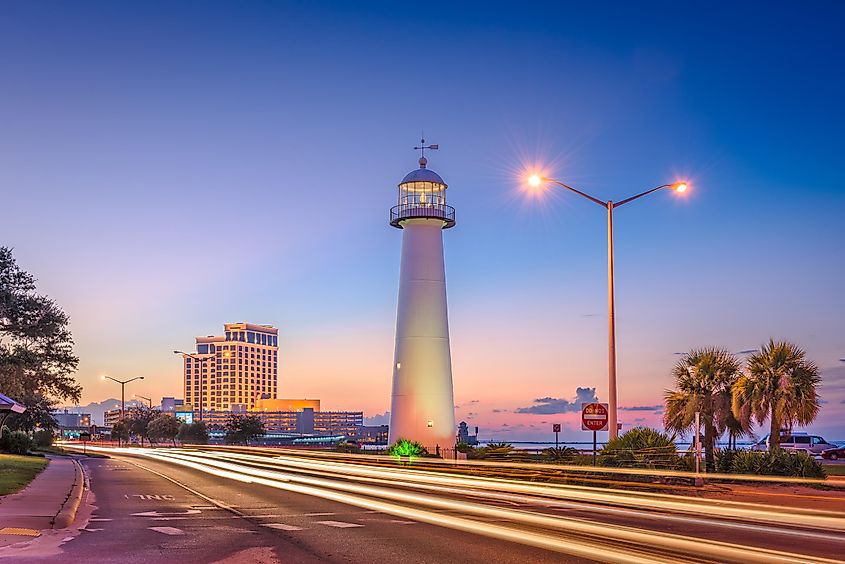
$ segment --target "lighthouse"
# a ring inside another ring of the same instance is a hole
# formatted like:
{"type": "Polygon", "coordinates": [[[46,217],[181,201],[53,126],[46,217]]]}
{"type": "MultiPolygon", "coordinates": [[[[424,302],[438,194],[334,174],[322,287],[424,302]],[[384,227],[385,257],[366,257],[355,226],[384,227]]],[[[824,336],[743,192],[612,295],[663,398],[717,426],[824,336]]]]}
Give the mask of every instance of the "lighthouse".
{"type": "Polygon", "coordinates": [[[408,173],[398,185],[398,203],[390,209],[390,225],[402,230],[402,241],[389,434],[390,444],[401,438],[421,442],[432,454],[438,449],[455,447],[454,406],[442,231],[455,226],[455,209],[445,203],[447,185],[437,173],[427,168],[426,150],[438,149],[437,145],[426,146],[423,138],[421,145],[414,148],[421,151],[419,168],[408,173]]]}

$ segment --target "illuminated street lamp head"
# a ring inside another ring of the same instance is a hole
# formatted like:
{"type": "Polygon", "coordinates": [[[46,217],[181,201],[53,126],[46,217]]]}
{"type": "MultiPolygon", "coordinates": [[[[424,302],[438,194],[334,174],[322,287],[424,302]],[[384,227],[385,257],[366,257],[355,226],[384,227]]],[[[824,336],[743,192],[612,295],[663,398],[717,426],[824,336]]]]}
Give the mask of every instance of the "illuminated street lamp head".
{"type": "Polygon", "coordinates": [[[543,180],[540,176],[536,174],[533,174],[529,176],[528,180],[528,184],[533,187],[539,187],[543,180]]]}
{"type": "Polygon", "coordinates": [[[688,187],[688,183],[686,182],[677,182],[671,185],[672,189],[679,193],[683,193],[687,191],[688,187]]]}

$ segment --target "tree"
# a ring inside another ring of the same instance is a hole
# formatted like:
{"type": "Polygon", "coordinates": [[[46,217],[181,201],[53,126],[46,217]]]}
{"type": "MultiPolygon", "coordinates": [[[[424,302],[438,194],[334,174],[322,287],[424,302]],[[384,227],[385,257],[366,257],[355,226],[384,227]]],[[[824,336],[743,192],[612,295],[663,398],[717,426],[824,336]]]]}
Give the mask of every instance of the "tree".
{"type": "Polygon", "coordinates": [[[73,351],[73,341],[68,326],[69,318],[54,301],[36,292],[35,278],[18,267],[9,248],[0,246],[0,390],[28,407],[23,414],[14,414],[6,421],[10,428],[30,431],[36,427],[51,428],[57,426],[50,413],[60,401],[79,402],[81,395],[81,387],[72,377],[79,362],[73,351]]]}
{"type": "Polygon", "coordinates": [[[666,391],[665,396],[666,409],[664,415],[664,425],[667,430],[686,434],[695,431],[695,414],[700,412],[700,420],[704,430],[703,442],[706,468],[712,472],[715,462],[714,454],[716,441],[729,425],[736,427],[739,421],[731,415],[731,389],[740,376],[740,363],[733,354],[726,350],[712,347],[693,350],[685,354],[673,369],[677,390],[666,391]]]}
{"type": "Polygon", "coordinates": [[[263,422],[258,416],[233,414],[227,423],[225,427],[226,432],[225,439],[227,443],[241,443],[248,445],[249,441],[264,435],[266,431],[263,422]]]}
{"type": "Polygon", "coordinates": [[[162,413],[155,416],[149,424],[148,429],[149,438],[151,442],[166,441],[171,441],[175,447],[175,439],[179,431],[181,424],[179,420],[171,415],[162,413]]]}
{"type": "Polygon", "coordinates": [[[820,380],[819,369],[815,363],[807,359],[805,351],[791,342],[771,340],[761,350],[747,358],[747,375],[740,377],[733,387],[732,407],[737,419],[753,417],[761,426],[767,418],[770,425],[769,448],[771,452],[778,451],[781,429],[791,430],[794,425],[804,426],[810,424],[818,414],[820,403],[817,391],[820,380]]]}
{"type": "Polygon", "coordinates": [[[144,409],[135,411],[132,413],[131,418],[127,419],[130,433],[131,433],[139,437],[141,441],[141,446],[143,446],[143,441],[145,438],[149,439],[149,424],[161,413],[155,410],[150,410],[144,409]]]}
{"type": "Polygon", "coordinates": [[[112,440],[117,439],[119,443],[128,441],[130,433],[129,426],[127,422],[123,420],[119,420],[113,424],[111,432],[111,436],[112,440]]]}
{"type": "Polygon", "coordinates": [[[207,444],[209,439],[209,435],[205,423],[201,421],[198,421],[190,424],[184,423],[180,425],[177,437],[182,443],[207,444]]]}

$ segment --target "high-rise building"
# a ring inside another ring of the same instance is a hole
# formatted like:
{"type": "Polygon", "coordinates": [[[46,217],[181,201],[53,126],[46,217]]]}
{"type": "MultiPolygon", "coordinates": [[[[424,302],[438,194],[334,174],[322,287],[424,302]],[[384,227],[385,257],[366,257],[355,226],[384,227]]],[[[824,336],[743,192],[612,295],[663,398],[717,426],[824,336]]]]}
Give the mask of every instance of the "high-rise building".
{"type": "Polygon", "coordinates": [[[442,230],[455,226],[455,209],[445,203],[447,185],[439,175],[428,168],[424,153],[425,149],[437,149],[436,145],[426,146],[424,139],[419,149],[423,150],[418,169],[407,174],[399,184],[397,205],[391,209],[390,224],[403,231],[396,329],[390,425],[389,433],[391,443],[400,438],[418,441],[434,453],[437,448],[451,448],[455,445],[454,407],[442,230]]]}
{"type": "Polygon", "coordinates": [[[258,325],[246,323],[225,324],[223,336],[196,337],[196,353],[184,356],[184,402],[191,405],[195,411],[243,411],[255,407],[256,400],[263,398],[276,398],[278,390],[278,329],[268,325],[258,325]]]}

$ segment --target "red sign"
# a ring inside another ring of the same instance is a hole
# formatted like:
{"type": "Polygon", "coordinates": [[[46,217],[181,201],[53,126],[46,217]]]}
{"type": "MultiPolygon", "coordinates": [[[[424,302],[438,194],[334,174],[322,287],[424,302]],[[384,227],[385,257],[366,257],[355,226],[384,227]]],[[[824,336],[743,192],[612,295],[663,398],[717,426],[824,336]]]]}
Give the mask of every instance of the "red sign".
{"type": "Polygon", "coordinates": [[[582,430],[595,431],[602,431],[607,430],[608,418],[608,407],[606,403],[582,403],[582,430]]]}

